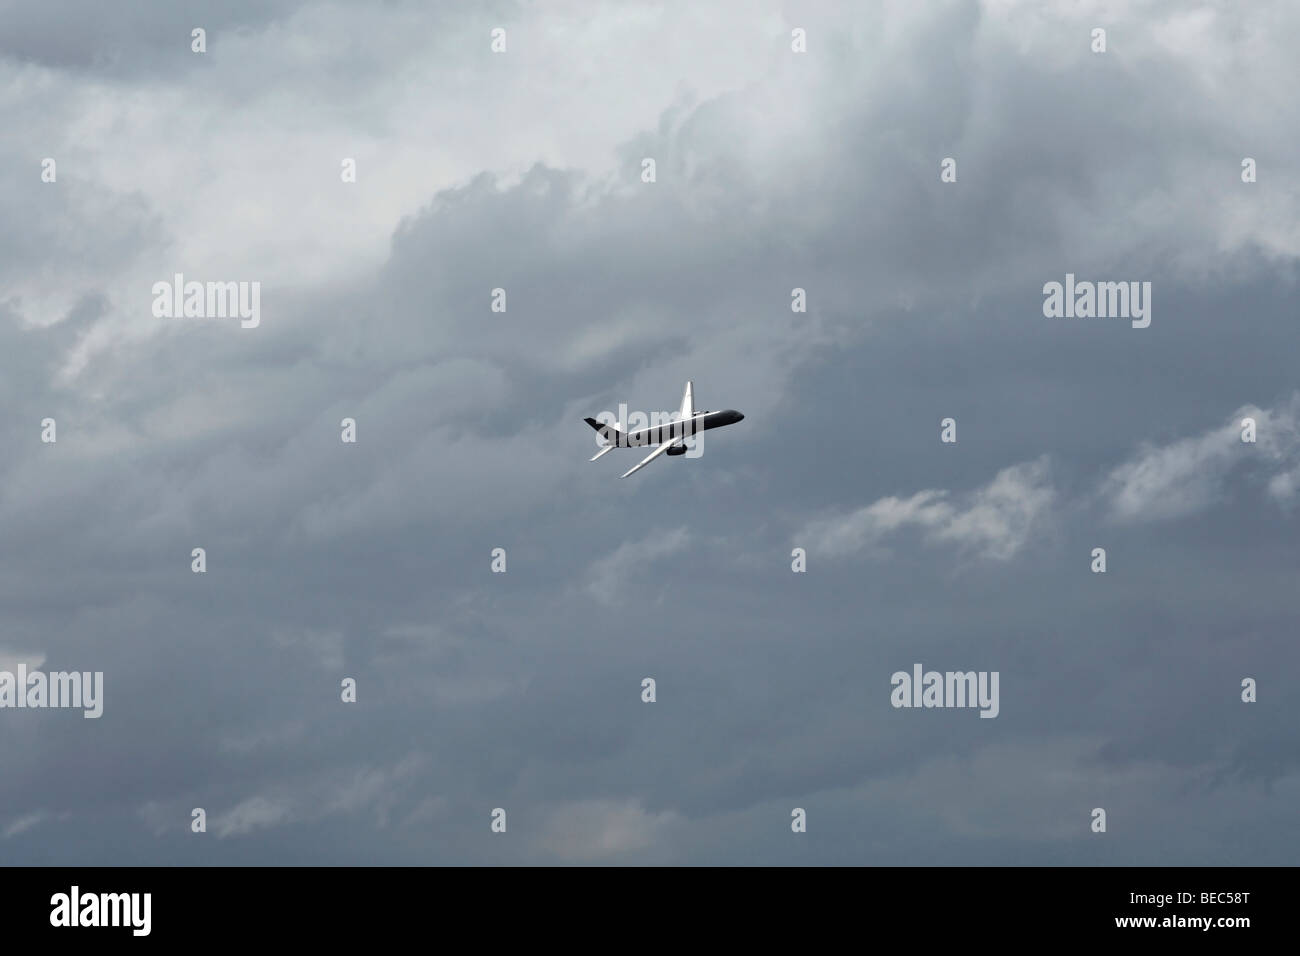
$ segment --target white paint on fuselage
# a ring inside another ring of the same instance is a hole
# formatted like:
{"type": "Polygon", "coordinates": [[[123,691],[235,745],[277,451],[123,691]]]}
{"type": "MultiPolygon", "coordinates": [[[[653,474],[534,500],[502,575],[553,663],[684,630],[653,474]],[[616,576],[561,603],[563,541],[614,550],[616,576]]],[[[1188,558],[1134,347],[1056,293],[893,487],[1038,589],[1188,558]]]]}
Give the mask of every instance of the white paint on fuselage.
{"type": "Polygon", "coordinates": [[[718,411],[704,412],[694,415],[689,418],[672,421],[627,433],[618,432],[618,446],[623,447],[641,447],[660,444],[673,439],[689,439],[708,429],[735,423],[744,419],[743,414],[731,409],[718,411]]]}
{"type": "Polygon", "coordinates": [[[711,413],[703,413],[687,419],[672,421],[626,433],[620,433],[620,447],[640,447],[650,445],[657,445],[672,438],[689,438],[705,429],[705,420],[711,413]]]}

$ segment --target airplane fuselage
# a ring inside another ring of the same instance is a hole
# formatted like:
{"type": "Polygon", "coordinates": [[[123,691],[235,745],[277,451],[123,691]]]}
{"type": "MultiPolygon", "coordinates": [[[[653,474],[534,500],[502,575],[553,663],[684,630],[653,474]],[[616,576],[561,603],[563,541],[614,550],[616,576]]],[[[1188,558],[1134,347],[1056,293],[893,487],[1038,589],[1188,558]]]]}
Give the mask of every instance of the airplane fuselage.
{"type": "Polygon", "coordinates": [[[630,432],[616,432],[617,447],[637,447],[660,444],[666,441],[677,439],[688,439],[705,430],[720,427],[738,422],[744,418],[743,414],[733,409],[706,412],[683,419],[667,422],[630,432]]]}

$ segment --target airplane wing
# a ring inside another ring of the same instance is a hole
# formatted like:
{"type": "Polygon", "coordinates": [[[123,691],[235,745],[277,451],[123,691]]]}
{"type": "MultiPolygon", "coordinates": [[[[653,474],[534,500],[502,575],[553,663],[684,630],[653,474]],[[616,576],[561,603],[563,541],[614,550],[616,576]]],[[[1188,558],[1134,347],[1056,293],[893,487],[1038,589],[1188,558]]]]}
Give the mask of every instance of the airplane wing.
{"type": "Polygon", "coordinates": [[[644,467],[669,449],[678,439],[671,439],[661,444],[641,462],[619,477],[625,478],[644,467]]]}
{"type": "Polygon", "coordinates": [[[684,420],[694,417],[693,393],[691,380],[686,383],[680,410],[680,417],[684,420]]]}

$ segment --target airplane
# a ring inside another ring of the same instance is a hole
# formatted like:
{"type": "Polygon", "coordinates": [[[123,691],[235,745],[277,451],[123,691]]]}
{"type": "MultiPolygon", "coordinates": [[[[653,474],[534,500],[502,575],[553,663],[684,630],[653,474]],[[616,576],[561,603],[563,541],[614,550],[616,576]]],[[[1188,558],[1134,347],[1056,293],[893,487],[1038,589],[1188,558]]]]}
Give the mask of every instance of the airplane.
{"type": "Polygon", "coordinates": [[[592,418],[583,419],[608,443],[589,460],[594,461],[615,448],[657,446],[647,457],[619,478],[627,478],[664,453],[673,456],[685,454],[687,450],[684,440],[702,431],[743,421],[744,415],[735,409],[696,412],[694,408],[692,383],[687,381],[682,400],[679,419],[629,432],[625,431],[616,424],[603,424],[592,418]]]}

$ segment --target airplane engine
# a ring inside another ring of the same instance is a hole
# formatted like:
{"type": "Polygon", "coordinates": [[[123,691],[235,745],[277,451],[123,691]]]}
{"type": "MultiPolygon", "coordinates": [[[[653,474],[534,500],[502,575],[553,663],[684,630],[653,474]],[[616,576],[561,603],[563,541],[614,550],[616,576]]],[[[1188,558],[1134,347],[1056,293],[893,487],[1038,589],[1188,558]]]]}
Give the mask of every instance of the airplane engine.
{"type": "Polygon", "coordinates": [[[683,444],[678,444],[671,447],[667,450],[666,454],[670,456],[677,456],[685,454],[688,448],[683,444]]]}

